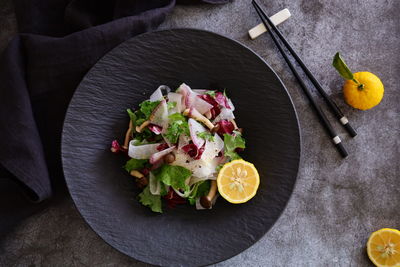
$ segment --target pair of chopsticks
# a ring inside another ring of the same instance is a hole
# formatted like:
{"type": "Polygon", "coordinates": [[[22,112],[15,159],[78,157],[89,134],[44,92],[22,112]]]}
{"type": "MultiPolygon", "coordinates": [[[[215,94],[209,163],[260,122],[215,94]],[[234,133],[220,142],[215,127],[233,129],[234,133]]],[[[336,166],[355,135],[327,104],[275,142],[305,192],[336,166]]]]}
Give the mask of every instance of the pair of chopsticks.
{"type": "Polygon", "coordinates": [[[289,59],[287,54],[277,39],[275,35],[276,34],[287,49],[295,59],[315,87],[321,95],[333,113],[350,135],[351,137],[355,137],[357,134],[350,124],[348,120],[344,115],[336,104],[323,89],[321,85],[287,41],[265,13],[257,2],[253,0],[252,3],[274,42],[296,78],[310,102],[320,121],[329,135],[332,139],[333,143],[343,158],[347,157],[348,153],[344,147],[340,138],[330,123],[323,111],[313,98],[311,93],[305,84],[294,66],[289,59]]]}

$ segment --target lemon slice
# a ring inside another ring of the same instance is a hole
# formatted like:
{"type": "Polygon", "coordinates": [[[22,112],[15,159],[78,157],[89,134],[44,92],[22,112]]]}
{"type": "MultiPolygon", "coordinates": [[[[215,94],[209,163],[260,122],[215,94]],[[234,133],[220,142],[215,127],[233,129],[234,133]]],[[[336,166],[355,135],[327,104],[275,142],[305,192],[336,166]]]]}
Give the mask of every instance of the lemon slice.
{"type": "Polygon", "coordinates": [[[381,267],[400,267],[400,231],[393,229],[388,228],[384,228],[372,233],[367,243],[367,252],[370,259],[376,266],[381,267]]]}
{"type": "Polygon", "coordinates": [[[225,164],[218,174],[217,180],[217,184],[218,190],[221,196],[229,202],[232,203],[237,204],[246,202],[252,198],[256,194],[260,181],[259,175],[255,166],[251,163],[247,162],[243,160],[235,160],[225,164]]]}

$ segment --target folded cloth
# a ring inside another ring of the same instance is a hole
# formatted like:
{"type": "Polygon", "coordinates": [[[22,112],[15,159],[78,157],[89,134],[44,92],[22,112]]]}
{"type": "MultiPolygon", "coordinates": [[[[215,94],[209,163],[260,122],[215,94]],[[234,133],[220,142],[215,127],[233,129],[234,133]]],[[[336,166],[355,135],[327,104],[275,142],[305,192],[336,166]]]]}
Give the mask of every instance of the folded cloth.
{"type": "MultiPolygon", "coordinates": [[[[39,202],[51,196],[54,180],[62,178],[60,154],[60,142],[62,125],[66,109],[75,89],[87,71],[106,53],[120,43],[136,35],[156,28],[176,4],[176,0],[112,0],[108,1],[86,0],[15,0],[14,3],[20,34],[12,40],[0,58],[0,174],[15,180],[33,201],[39,202]]],[[[184,0],[185,3],[205,2],[210,3],[224,3],[230,0],[184,0]]]]}

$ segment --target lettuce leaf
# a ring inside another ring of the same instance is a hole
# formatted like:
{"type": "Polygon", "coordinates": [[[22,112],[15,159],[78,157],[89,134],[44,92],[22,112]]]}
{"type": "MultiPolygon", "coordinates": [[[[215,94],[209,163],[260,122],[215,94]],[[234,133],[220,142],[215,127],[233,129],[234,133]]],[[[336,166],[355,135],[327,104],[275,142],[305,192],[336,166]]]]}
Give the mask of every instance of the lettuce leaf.
{"type": "Polygon", "coordinates": [[[127,109],[127,112],[129,116],[132,121],[134,127],[136,127],[137,116],[131,109],[127,109]]]}
{"type": "Polygon", "coordinates": [[[134,123],[134,126],[138,126],[142,124],[144,121],[148,120],[151,114],[155,108],[159,105],[160,101],[151,102],[147,100],[139,104],[139,109],[134,112],[130,109],[126,109],[131,119],[134,123]]]}
{"type": "Polygon", "coordinates": [[[156,177],[160,181],[166,185],[172,186],[175,190],[177,190],[181,189],[185,191],[189,190],[189,186],[185,183],[186,179],[190,177],[192,175],[191,171],[183,167],[164,164],[159,168],[153,171],[153,173],[156,177]]]}
{"type": "Polygon", "coordinates": [[[162,209],[161,196],[159,195],[152,195],[150,191],[149,186],[147,186],[139,195],[139,202],[145,206],[149,207],[153,212],[157,212],[162,213],[162,209]]]}
{"type": "Polygon", "coordinates": [[[192,192],[189,194],[188,199],[190,205],[194,205],[196,203],[196,199],[203,196],[207,195],[210,189],[210,180],[205,180],[207,181],[201,181],[193,185],[192,192]]]}
{"type": "Polygon", "coordinates": [[[224,134],[224,154],[232,160],[241,159],[241,158],[235,150],[238,148],[240,148],[244,149],[245,147],[245,141],[242,137],[240,133],[241,132],[234,131],[234,135],[226,134],[224,134]]]}
{"type": "Polygon", "coordinates": [[[213,97],[217,96],[216,95],[216,93],[217,92],[213,91],[209,90],[211,91],[207,91],[204,93],[213,97]]]}
{"type": "Polygon", "coordinates": [[[167,105],[168,110],[173,109],[175,106],[176,108],[177,102],[168,102],[167,105]]]}
{"type": "Polygon", "coordinates": [[[127,172],[129,172],[133,170],[137,170],[142,169],[144,168],[148,161],[149,160],[143,159],[137,159],[131,158],[133,159],[128,160],[125,165],[124,167],[127,172]]]}
{"type": "Polygon", "coordinates": [[[179,136],[182,134],[190,135],[188,123],[186,117],[179,113],[174,113],[169,116],[169,126],[166,133],[165,132],[165,137],[172,143],[177,143],[179,136]]]}
{"type": "Polygon", "coordinates": [[[218,166],[217,164],[216,171],[217,172],[219,172],[221,170],[224,165],[225,164],[219,164],[218,166]]]}
{"type": "Polygon", "coordinates": [[[213,134],[209,133],[211,132],[206,131],[205,132],[201,132],[197,133],[197,136],[205,140],[211,141],[212,142],[214,141],[214,137],[213,134]]]}
{"type": "MultiPolygon", "coordinates": [[[[152,138],[157,138],[157,136],[153,133],[147,128],[146,128],[141,132],[143,133],[136,133],[136,129],[135,131],[136,126],[139,126],[144,122],[149,119],[150,115],[160,102],[160,101],[151,102],[147,100],[138,105],[140,108],[134,112],[130,109],[127,109],[128,114],[133,123],[133,131],[135,139],[139,141],[141,141],[152,138]]],[[[161,136],[155,141],[156,141],[160,140],[161,136]]]]}
{"type": "Polygon", "coordinates": [[[148,120],[151,114],[155,108],[159,105],[161,101],[156,101],[152,102],[148,100],[147,100],[139,104],[140,110],[144,115],[145,116],[145,120],[148,120]]]}

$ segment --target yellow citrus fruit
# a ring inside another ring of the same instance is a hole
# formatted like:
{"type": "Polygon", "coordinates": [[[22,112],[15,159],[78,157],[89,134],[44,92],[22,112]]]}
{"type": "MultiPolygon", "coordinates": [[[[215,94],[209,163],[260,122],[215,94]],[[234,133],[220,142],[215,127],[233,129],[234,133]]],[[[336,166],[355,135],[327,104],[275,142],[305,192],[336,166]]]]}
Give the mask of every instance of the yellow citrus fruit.
{"type": "Polygon", "coordinates": [[[235,160],[225,164],[222,169],[221,169],[217,178],[217,184],[218,190],[221,196],[225,199],[231,203],[237,204],[246,202],[252,198],[256,194],[260,181],[259,175],[257,170],[253,164],[243,160],[235,160]]]}
{"type": "Polygon", "coordinates": [[[354,78],[360,83],[358,84],[352,80],[346,80],[346,81],[343,87],[343,91],[345,100],[349,105],[357,109],[366,110],[371,108],[379,104],[383,98],[384,92],[384,87],[380,79],[375,75],[369,72],[358,72],[354,74],[354,78]]]}
{"type": "Polygon", "coordinates": [[[376,266],[381,267],[400,267],[400,231],[393,229],[388,228],[384,228],[372,233],[367,243],[367,252],[370,259],[376,266]]]}

